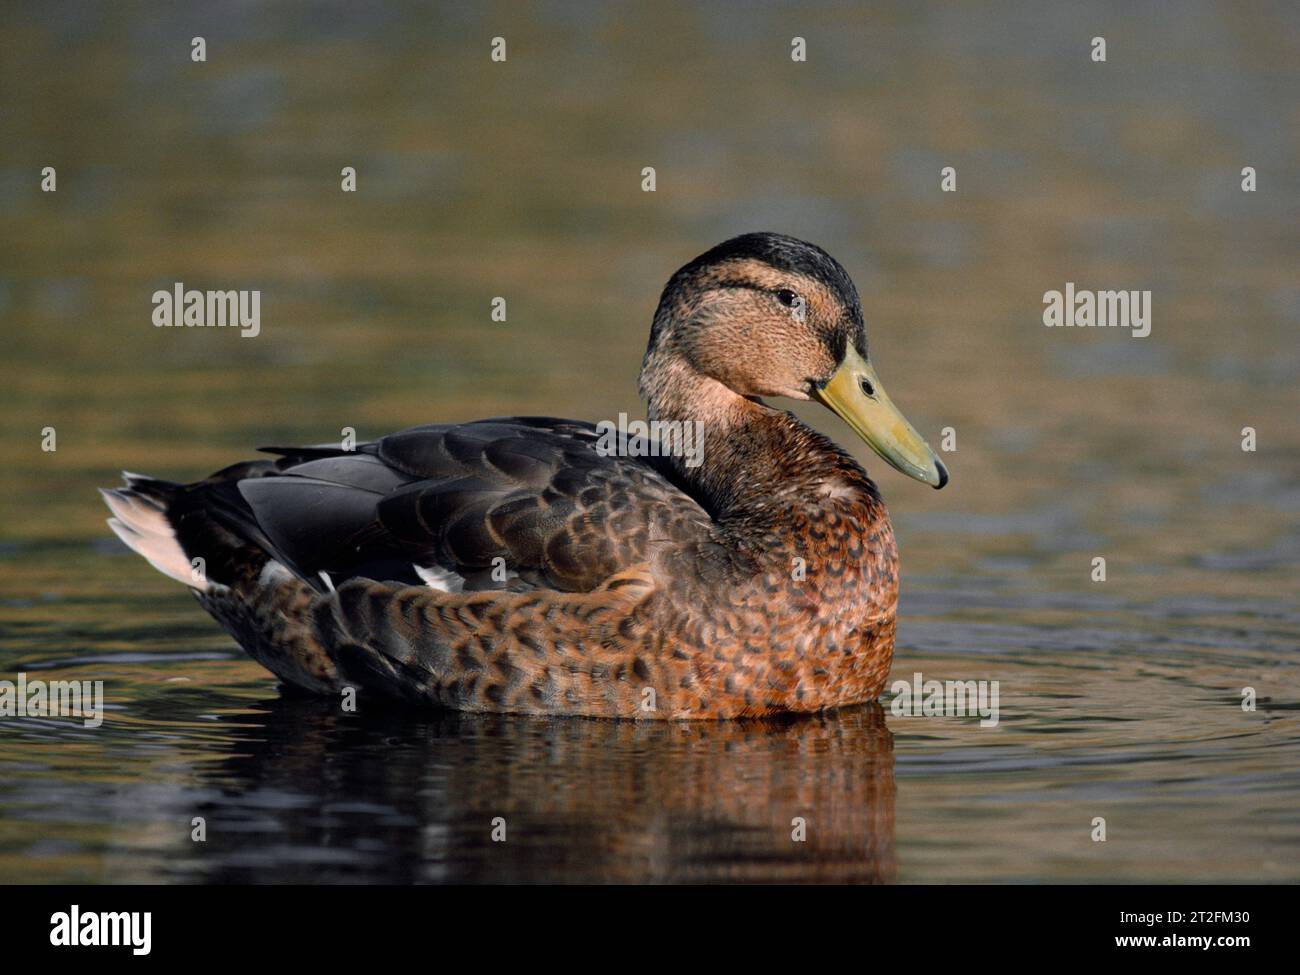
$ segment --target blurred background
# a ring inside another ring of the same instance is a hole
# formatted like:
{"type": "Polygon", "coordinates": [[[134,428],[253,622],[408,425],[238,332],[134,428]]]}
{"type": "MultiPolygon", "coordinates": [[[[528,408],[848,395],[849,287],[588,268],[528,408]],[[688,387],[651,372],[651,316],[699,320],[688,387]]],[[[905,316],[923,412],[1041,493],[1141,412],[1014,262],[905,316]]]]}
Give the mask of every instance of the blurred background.
{"type": "Polygon", "coordinates": [[[1300,7],[1223,3],[501,3],[7,3],[0,14],[0,447],[0,674],[104,680],[112,713],[98,732],[58,719],[5,719],[0,737],[0,880],[425,879],[1298,880],[1300,769],[1300,425],[1300,277],[1300,7]],[[635,731],[602,723],[408,718],[348,723],[330,709],[286,700],[186,594],[115,541],[95,489],[129,470],[188,480],[245,457],[260,443],[335,441],[349,425],[364,439],[417,423],[516,413],[599,419],[641,413],[634,383],[659,290],[672,271],[722,238],[764,228],[808,238],[836,256],[859,284],[875,361],[893,397],[934,446],[953,427],[952,484],[940,493],[883,469],[830,413],[800,405],[799,415],[855,450],[879,480],[899,533],[903,590],[895,677],[1001,680],[1001,726],[860,711],[766,728],[635,731]],[[152,327],[152,293],[180,281],[192,289],[261,289],[261,333],[152,327]],[[1077,287],[1152,291],[1152,331],[1043,328],[1043,292],[1077,287]],[[497,809],[531,823],[508,857],[483,841],[497,809]],[[817,842],[792,847],[788,821],[808,815],[817,842]],[[188,840],[195,808],[210,819],[207,847],[188,840]],[[1089,841],[1092,817],[1108,817],[1108,843],[1089,841]],[[943,166],[956,168],[957,193],[939,192],[943,166]],[[342,167],[356,167],[357,193],[340,192],[342,167]],[[40,192],[44,166],[57,168],[57,193],[40,192]],[[508,299],[508,322],[490,320],[493,297],[508,299]],[[1258,689],[1259,711],[1240,710],[1246,685],[1258,689]],[[1107,582],[1090,580],[1093,557],[1107,558],[1107,582]],[[1106,37],[1106,63],[1091,61],[1092,37],[1106,37]],[[489,60],[494,36],[506,38],[507,61],[489,60]],[[41,451],[42,428],[57,429],[57,451],[41,451]],[[807,62],[791,61],[793,37],[806,38],[807,62]],[[1244,166],[1256,168],[1258,191],[1241,191],[1244,166]],[[1242,452],[1244,426],[1257,429],[1258,451],[1242,452]],[[206,63],[190,61],[194,36],[206,39],[206,63]],[[656,168],[657,191],[641,191],[644,166],[656,168]]]}

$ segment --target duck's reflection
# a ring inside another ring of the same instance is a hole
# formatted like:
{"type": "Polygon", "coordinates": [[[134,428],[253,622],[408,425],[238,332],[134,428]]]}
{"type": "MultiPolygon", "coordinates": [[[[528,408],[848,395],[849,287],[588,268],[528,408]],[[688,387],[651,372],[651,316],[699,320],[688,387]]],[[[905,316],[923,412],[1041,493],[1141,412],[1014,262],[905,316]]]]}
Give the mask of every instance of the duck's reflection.
{"type": "Polygon", "coordinates": [[[878,882],[895,880],[893,742],[878,704],[784,721],[673,724],[416,713],[344,714],[334,703],[285,697],[266,702],[236,734],[235,754],[200,773],[222,796],[199,812],[209,821],[200,867],[208,879],[222,881],[557,881],[826,880],[878,882]]]}

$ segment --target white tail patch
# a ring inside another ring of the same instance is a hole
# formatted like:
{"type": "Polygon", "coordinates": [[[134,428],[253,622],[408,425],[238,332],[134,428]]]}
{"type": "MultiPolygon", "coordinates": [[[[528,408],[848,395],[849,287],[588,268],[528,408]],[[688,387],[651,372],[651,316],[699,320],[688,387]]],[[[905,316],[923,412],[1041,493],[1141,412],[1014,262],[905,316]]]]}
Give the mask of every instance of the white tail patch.
{"type": "MultiPolygon", "coordinates": [[[[267,561],[259,574],[258,582],[259,588],[272,588],[296,578],[293,572],[279,562],[272,559],[267,561]]],[[[330,586],[331,592],[333,588],[331,581],[330,586]]]]}
{"type": "Polygon", "coordinates": [[[192,572],[191,562],[180,546],[163,510],[154,502],[134,491],[123,488],[100,491],[115,517],[107,520],[108,525],[125,544],[148,561],[154,568],[171,578],[193,589],[207,592],[208,586],[206,580],[196,581],[192,572]]]}
{"type": "Polygon", "coordinates": [[[450,593],[459,593],[463,591],[465,581],[464,577],[450,570],[437,566],[426,567],[414,564],[413,568],[426,585],[432,589],[450,593]]]}

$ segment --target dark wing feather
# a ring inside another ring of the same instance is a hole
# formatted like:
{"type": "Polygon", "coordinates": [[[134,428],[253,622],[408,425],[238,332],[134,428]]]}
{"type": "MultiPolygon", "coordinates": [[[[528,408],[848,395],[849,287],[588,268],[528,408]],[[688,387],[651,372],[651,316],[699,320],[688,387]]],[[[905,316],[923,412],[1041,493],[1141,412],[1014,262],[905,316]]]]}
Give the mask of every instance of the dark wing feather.
{"type": "Polygon", "coordinates": [[[504,587],[492,574],[495,559],[504,560],[512,588],[542,587],[570,591],[591,591],[615,573],[644,560],[655,538],[708,535],[709,515],[650,458],[603,456],[595,449],[600,434],[590,424],[530,417],[423,426],[405,430],[347,452],[338,447],[275,448],[277,474],[239,482],[239,488],[261,529],[294,570],[309,580],[322,571],[338,579],[355,576],[412,581],[412,565],[449,570],[464,578],[466,589],[504,587]]]}

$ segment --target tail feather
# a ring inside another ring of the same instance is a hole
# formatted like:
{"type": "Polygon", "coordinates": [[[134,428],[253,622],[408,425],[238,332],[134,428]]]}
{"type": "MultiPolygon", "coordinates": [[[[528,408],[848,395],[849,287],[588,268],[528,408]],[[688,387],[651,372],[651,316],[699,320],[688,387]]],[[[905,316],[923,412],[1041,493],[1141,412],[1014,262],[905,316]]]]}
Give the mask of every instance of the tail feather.
{"type": "Polygon", "coordinates": [[[338,670],[313,631],[311,612],[322,581],[307,581],[285,566],[242,499],[238,484],[243,477],[261,477],[274,470],[274,461],[238,464],[191,486],[125,473],[126,487],[100,490],[114,516],[107,522],[121,540],[165,575],[191,588],[203,606],[253,658],[289,684],[323,694],[338,689],[338,670]],[[205,572],[192,572],[191,555],[200,560],[205,572]]]}
{"type": "Polygon", "coordinates": [[[174,529],[167,516],[169,495],[179,486],[171,483],[124,472],[127,488],[100,489],[101,494],[114,516],[106,521],[119,538],[163,574],[196,590],[206,591],[208,584],[202,575],[193,573],[191,563],[177,539],[174,529]]]}

